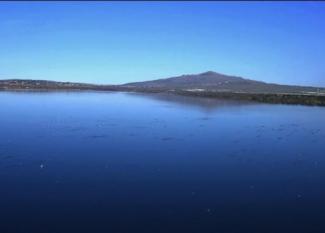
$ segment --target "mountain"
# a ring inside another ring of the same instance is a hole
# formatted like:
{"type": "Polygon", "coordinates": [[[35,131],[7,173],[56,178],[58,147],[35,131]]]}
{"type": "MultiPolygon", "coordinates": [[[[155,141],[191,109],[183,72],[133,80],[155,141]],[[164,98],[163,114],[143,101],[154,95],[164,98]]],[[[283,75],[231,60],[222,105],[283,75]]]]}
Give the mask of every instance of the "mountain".
{"type": "Polygon", "coordinates": [[[211,71],[200,73],[200,74],[185,75],[163,79],[149,81],[130,83],[124,84],[123,86],[131,88],[152,89],[177,90],[208,91],[228,92],[259,93],[306,93],[317,93],[321,91],[325,93],[325,88],[308,87],[273,84],[247,79],[241,77],[226,75],[218,73],[211,71]]]}

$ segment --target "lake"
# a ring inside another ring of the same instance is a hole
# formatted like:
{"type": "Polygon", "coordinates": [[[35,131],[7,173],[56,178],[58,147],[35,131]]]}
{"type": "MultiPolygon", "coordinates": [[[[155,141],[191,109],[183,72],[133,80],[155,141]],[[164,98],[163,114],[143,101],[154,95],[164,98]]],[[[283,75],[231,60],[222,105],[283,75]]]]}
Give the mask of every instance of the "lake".
{"type": "Polygon", "coordinates": [[[325,232],[325,107],[278,105],[156,94],[148,94],[97,92],[0,92],[0,233],[69,233],[73,232],[116,233],[182,233],[252,233],[325,232]]]}

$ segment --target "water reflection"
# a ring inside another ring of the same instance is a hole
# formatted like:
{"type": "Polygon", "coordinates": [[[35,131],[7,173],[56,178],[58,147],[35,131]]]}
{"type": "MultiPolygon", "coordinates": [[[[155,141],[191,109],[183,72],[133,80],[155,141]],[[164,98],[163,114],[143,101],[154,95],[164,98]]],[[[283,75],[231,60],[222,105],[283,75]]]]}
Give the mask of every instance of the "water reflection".
{"type": "Polygon", "coordinates": [[[250,101],[242,100],[235,100],[223,99],[204,97],[199,97],[185,96],[166,93],[156,93],[152,94],[136,93],[129,93],[129,95],[133,96],[146,98],[173,104],[171,105],[166,105],[166,107],[172,107],[175,105],[179,105],[183,107],[193,108],[194,107],[203,111],[208,112],[212,112],[220,108],[243,107],[248,106],[259,105],[260,103],[250,101]]]}

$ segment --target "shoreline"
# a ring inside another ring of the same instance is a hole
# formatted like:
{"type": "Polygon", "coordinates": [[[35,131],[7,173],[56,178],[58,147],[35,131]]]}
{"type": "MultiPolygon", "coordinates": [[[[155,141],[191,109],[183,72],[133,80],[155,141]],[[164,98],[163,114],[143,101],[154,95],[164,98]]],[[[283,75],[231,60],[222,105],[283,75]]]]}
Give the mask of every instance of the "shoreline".
{"type": "Polygon", "coordinates": [[[104,86],[100,88],[95,87],[58,88],[0,88],[0,91],[11,92],[77,92],[82,91],[114,92],[139,93],[162,93],[186,96],[196,97],[215,98],[220,99],[241,100],[264,103],[277,104],[302,105],[313,106],[325,106],[325,95],[300,94],[294,93],[257,93],[235,92],[206,91],[194,91],[179,89],[170,90],[168,89],[160,89],[134,88],[117,86],[113,86],[107,87],[104,86]]]}

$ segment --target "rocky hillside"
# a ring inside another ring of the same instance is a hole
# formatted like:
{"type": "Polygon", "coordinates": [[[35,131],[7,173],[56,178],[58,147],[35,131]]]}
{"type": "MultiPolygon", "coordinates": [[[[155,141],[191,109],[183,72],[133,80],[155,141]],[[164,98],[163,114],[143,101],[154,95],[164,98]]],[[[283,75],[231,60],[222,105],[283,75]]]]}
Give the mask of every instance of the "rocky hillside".
{"type": "Polygon", "coordinates": [[[325,88],[306,87],[300,86],[291,86],[287,85],[271,84],[255,80],[245,79],[241,77],[231,76],[210,71],[204,73],[189,75],[185,75],[163,79],[159,79],[157,80],[140,82],[130,83],[123,85],[124,86],[132,88],[137,88],[177,90],[182,89],[182,90],[203,91],[237,92],[252,93],[283,93],[316,94],[321,92],[325,93],[325,88]]]}

